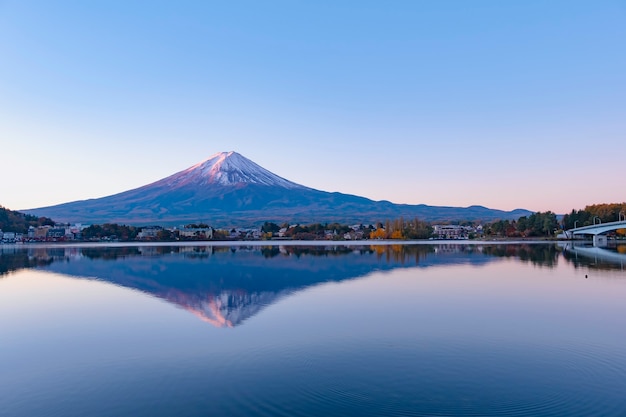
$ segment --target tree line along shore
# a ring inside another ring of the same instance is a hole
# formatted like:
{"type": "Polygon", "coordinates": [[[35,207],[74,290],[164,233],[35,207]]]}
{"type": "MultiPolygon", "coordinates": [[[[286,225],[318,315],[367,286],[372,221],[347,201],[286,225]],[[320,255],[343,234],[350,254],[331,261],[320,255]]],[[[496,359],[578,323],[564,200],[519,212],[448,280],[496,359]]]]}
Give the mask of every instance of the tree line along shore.
{"type": "MultiPolygon", "coordinates": [[[[416,218],[412,219],[397,218],[366,225],[350,225],[337,223],[281,224],[266,222],[256,227],[215,228],[207,224],[188,224],[180,227],[138,226],[111,223],[87,225],[58,224],[48,217],[38,217],[10,210],[0,206],[0,240],[6,243],[21,241],[172,241],[215,240],[356,240],[379,239],[409,240],[432,239],[521,238],[556,238],[559,231],[593,224],[597,221],[608,222],[626,219],[626,203],[591,204],[580,210],[574,210],[560,217],[551,211],[535,213],[512,220],[498,220],[489,222],[473,221],[452,221],[433,224],[416,218]]],[[[614,232],[617,237],[626,237],[626,228],[614,232]]]]}

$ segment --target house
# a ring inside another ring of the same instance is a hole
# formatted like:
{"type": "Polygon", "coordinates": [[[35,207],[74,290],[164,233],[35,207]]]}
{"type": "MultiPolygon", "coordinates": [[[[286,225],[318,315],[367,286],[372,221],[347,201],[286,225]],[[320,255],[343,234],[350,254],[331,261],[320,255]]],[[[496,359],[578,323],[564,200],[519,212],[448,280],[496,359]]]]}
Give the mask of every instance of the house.
{"type": "Polygon", "coordinates": [[[60,239],[64,239],[66,234],[66,230],[65,227],[50,227],[52,228],[48,228],[46,235],[46,239],[50,239],[55,240],[60,239]]]}
{"type": "Polygon", "coordinates": [[[452,225],[433,225],[433,236],[438,239],[457,239],[461,235],[462,229],[460,226],[452,225]]]}
{"type": "MultiPolygon", "coordinates": [[[[36,228],[35,228],[32,235],[33,235],[33,239],[37,240],[42,241],[46,240],[48,234],[48,230],[52,227],[50,226],[40,226],[36,228]]],[[[29,232],[29,238],[30,236],[30,230],[29,232]]]]}
{"type": "Polygon", "coordinates": [[[4,232],[2,236],[2,242],[5,243],[15,243],[16,241],[16,233],[12,232],[4,232]]]}
{"type": "Polygon", "coordinates": [[[439,239],[450,239],[457,240],[462,239],[464,240],[469,238],[469,234],[475,230],[473,228],[468,226],[452,225],[433,225],[433,234],[434,238],[439,239]]]}
{"type": "Polygon", "coordinates": [[[260,228],[247,228],[245,229],[238,229],[239,235],[243,237],[247,240],[253,240],[260,239],[262,235],[260,228]]]}
{"type": "Polygon", "coordinates": [[[179,235],[181,238],[194,239],[212,239],[214,231],[212,227],[184,227],[179,230],[179,235]]]}
{"type": "Polygon", "coordinates": [[[344,234],[344,236],[343,236],[345,240],[359,240],[363,239],[364,235],[363,231],[359,230],[352,230],[344,234]]]}
{"type": "Polygon", "coordinates": [[[138,233],[137,238],[140,239],[156,239],[158,236],[158,234],[162,229],[163,231],[162,227],[145,227],[138,233]]]}

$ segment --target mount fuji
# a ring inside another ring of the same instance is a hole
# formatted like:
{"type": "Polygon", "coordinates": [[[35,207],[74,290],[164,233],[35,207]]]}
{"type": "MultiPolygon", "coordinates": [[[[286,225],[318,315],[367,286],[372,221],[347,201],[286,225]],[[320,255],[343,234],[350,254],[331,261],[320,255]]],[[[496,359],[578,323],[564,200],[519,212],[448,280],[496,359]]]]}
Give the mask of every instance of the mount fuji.
{"type": "Polygon", "coordinates": [[[20,211],[39,216],[46,216],[62,222],[97,223],[117,223],[139,225],[157,224],[168,225],[203,222],[219,227],[242,226],[260,224],[266,221],[301,223],[325,222],[360,223],[367,224],[403,216],[427,221],[516,219],[531,212],[521,209],[507,212],[479,206],[471,206],[466,208],[419,205],[396,204],[386,201],[374,201],[363,197],[335,192],[325,192],[294,183],[271,172],[236,152],[221,152],[187,169],[145,186],[106,197],[70,202],[53,206],[20,211]]]}

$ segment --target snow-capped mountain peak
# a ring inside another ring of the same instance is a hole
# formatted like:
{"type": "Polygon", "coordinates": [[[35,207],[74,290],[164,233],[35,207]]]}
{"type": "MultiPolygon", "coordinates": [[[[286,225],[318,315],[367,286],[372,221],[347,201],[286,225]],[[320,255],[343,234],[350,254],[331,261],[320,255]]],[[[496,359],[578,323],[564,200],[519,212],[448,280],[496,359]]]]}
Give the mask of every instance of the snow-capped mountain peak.
{"type": "Polygon", "coordinates": [[[294,183],[271,172],[235,152],[222,152],[214,155],[204,161],[189,168],[147,185],[105,197],[78,201],[23,211],[29,214],[49,217],[62,222],[143,224],[188,224],[208,219],[215,225],[259,224],[263,221],[309,223],[318,222],[373,223],[385,218],[414,217],[432,221],[455,219],[482,220],[519,218],[532,212],[521,210],[507,212],[479,207],[472,208],[438,207],[422,205],[400,205],[385,201],[378,202],[359,196],[318,190],[294,183]]]}
{"type": "Polygon", "coordinates": [[[275,186],[292,189],[297,188],[308,188],[287,180],[269,171],[247,158],[236,152],[231,151],[229,152],[220,152],[213,155],[204,161],[169,177],[164,180],[171,186],[179,186],[185,184],[192,184],[200,185],[213,184],[225,186],[244,184],[255,184],[269,186],[275,186]]]}

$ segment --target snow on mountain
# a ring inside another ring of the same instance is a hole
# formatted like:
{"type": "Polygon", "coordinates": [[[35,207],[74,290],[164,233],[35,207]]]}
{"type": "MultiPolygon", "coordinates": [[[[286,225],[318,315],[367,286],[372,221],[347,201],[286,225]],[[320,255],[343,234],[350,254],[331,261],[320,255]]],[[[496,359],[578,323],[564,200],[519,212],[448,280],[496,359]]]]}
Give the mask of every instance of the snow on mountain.
{"type": "Polygon", "coordinates": [[[220,152],[213,155],[204,161],[155,183],[161,185],[167,185],[173,188],[189,185],[201,186],[212,184],[226,186],[245,184],[254,184],[292,189],[307,189],[307,187],[289,181],[267,170],[236,152],[220,152]]]}
{"type": "Polygon", "coordinates": [[[226,290],[216,294],[196,294],[177,291],[170,291],[166,293],[157,295],[170,302],[179,305],[203,321],[217,327],[233,327],[241,324],[249,318],[254,316],[267,306],[275,303],[280,299],[289,295],[293,292],[292,288],[278,292],[268,291],[257,292],[231,291],[226,290]]]}
{"type": "Polygon", "coordinates": [[[343,193],[321,191],[292,182],[273,173],[235,152],[221,152],[196,165],[150,184],[141,187],[105,197],[65,203],[54,206],[23,210],[27,214],[49,217],[61,222],[96,223],[117,223],[139,225],[174,225],[206,221],[215,226],[251,225],[271,221],[279,224],[285,222],[307,223],[322,222],[336,222],[352,224],[371,224],[385,219],[417,217],[426,221],[516,219],[531,212],[523,210],[508,212],[475,206],[465,208],[418,205],[396,204],[386,201],[374,201],[367,198],[343,193]]]}

